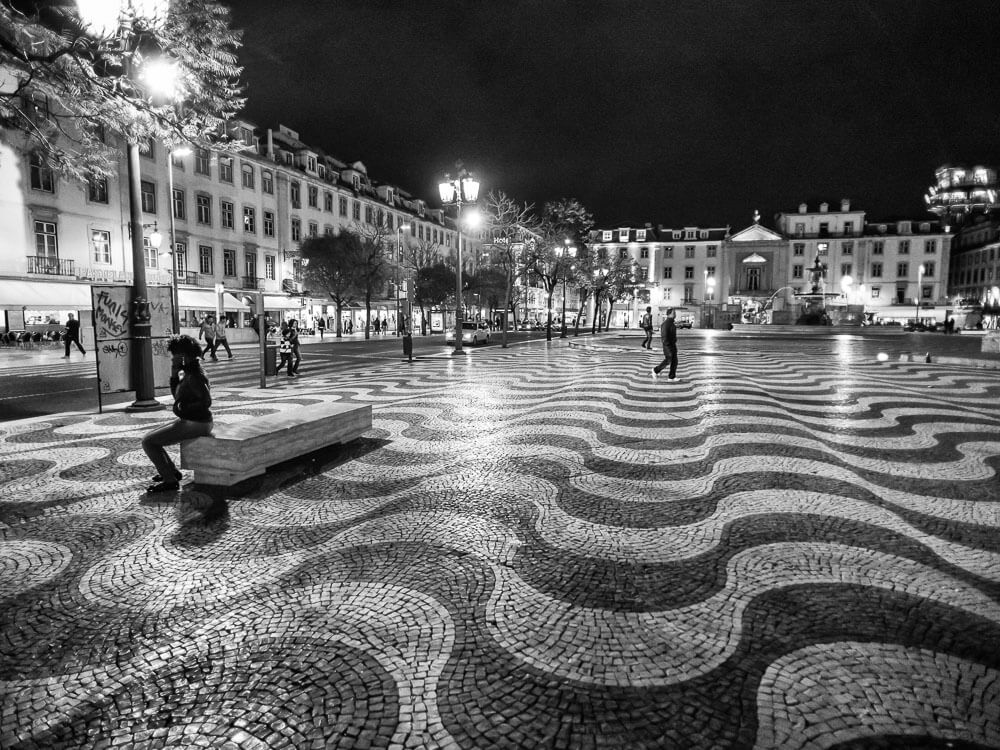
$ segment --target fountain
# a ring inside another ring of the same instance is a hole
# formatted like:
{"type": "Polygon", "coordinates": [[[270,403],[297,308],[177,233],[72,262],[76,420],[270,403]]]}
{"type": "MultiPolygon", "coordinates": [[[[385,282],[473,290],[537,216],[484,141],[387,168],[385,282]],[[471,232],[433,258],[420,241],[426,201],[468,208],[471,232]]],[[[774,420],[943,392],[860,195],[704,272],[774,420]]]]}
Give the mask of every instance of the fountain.
{"type": "Polygon", "coordinates": [[[822,263],[818,255],[810,272],[812,284],[810,292],[796,293],[792,295],[800,303],[799,312],[795,321],[795,325],[837,325],[860,326],[863,318],[863,305],[850,305],[842,301],[842,293],[826,291],[826,265],[822,263]]]}

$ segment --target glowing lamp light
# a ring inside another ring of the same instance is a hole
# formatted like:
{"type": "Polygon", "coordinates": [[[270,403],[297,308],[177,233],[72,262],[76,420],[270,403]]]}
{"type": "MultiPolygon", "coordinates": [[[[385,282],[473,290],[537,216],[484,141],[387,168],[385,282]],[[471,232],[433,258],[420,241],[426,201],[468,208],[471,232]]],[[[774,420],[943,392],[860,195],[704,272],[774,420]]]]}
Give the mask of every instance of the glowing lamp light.
{"type": "Polygon", "coordinates": [[[172,100],[177,98],[180,76],[177,64],[164,58],[160,58],[149,61],[142,66],[142,78],[150,89],[157,94],[172,100]]]}
{"type": "Polygon", "coordinates": [[[153,249],[159,249],[162,243],[163,236],[158,230],[154,230],[149,236],[148,238],[150,245],[153,249]]]}
{"type": "Polygon", "coordinates": [[[877,360],[881,362],[884,362],[888,360],[888,354],[884,352],[879,352],[877,355],[877,360]]]}

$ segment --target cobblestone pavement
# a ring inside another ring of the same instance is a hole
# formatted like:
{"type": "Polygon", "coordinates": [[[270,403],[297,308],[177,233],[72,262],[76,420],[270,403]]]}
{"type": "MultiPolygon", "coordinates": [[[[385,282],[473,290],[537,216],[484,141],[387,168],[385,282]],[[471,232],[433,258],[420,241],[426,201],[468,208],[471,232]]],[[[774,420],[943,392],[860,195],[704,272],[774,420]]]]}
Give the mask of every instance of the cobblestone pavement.
{"type": "Polygon", "coordinates": [[[1000,748],[1000,374],[992,371],[876,359],[877,345],[681,336],[680,382],[650,379],[657,356],[622,338],[482,351],[379,372],[359,368],[349,383],[317,378],[274,391],[216,389],[217,421],[236,422],[291,406],[339,400],[373,404],[374,426],[361,440],[274,469],[263,479],[228,494],[189,483],[170,500],[143,496],[151,470],[139,447],[140,436],[167,415],[72,415],[0,424],[0,747],[13,748],[109,747],[344,748],[393,747],[1000,748]]]}

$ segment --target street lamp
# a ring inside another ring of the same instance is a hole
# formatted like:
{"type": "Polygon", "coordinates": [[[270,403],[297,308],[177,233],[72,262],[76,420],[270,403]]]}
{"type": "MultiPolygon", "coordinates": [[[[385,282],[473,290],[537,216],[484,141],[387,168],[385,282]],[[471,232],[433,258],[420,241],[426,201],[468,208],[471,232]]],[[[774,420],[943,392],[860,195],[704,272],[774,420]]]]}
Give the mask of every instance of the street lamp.
{"type": "MultiPolygon", "coordinates": [[[[566,277],[567,275],[564,269],[562,283],[562,298],[561,329],[560,338],[567,338],[566,321],[566,277]]],[[[565,256],[576,257],[576,248],[568,238],[564,240],[564,247],[556,247],[557,256],[561,259],[565,256]]]]}
{"type": "Polygon", "coordinates": [[[456,304],[455,345],[454,354],[462,354],[462,314],[463,310],[462,299],[462,251],[461,246],[462,226],[462,205],[473,203],[478,199],[479,183],[469,172],[459,165],[459,172],[453,181],[447,173],[444,181],[439,183],[439,191],[441,200],[444,205],[455,205],[457,209],[457,253],[456,276],[456,304]]]}
{"type": "MultiPolygon", "coordinates": [[[[407,223],[397,225],[397,237],[395,273],[396,321],[396,335],[402,335],[401,326],[400,289],[400,267],[402,255],[401,248],[401,235],[403,231],[409,231],[411,226],[407,223]]],[[[409,331],[408,325],[403,331],[409,331]]]]}
{"type": "MultiPolygon", "coordinates": [[[[126,411],[151,411],[165,408],[155,397],[150,307],[148,301],[145,268],[145,253],[142,227],[139,149],[138,140],[134,133],[126,133],[127,143],[126,147],[129,203],[129,225],[131,232],[133,275],[132,326],[133,338],[133,382],[136,398],[126,411]]],[[[133,22],[140,18],[144,27],[151,27],[162,23],[169,9],[169,0],[118,0],[114,2],[96,2],[92,0],[78,0],[78,10],[82,24],[103,40],[117,31],[122,35],[124,76],[131,79],[133,50],[128,48],[133,42],[133,22]]]]}
{"type": "Polygon", "coordinates": [[[915,324],[919,324],[920,312],[920,305],[921,289],[922,277],[925,272],[925,266],[921,264],[917,268],[918,274],[918,282],[915,296],[916,314],[915,324]]]}

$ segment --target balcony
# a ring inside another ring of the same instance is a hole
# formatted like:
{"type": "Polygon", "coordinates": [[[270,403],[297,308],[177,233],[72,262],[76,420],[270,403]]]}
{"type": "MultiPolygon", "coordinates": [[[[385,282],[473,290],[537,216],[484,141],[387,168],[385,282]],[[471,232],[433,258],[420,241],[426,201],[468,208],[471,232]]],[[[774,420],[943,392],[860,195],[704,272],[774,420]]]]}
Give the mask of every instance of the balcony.
{"type": "Polygon", "coordinates": [[[39,256],[27,256],[27,273],[34,274],[75,277],[75,261],[39,256]]]}
{"type": "Polygon", "coordinates": [[[264,290],[264,279],[256,277],[241,277],[240,281],[242,289],[249,290],[264,290]]]}

